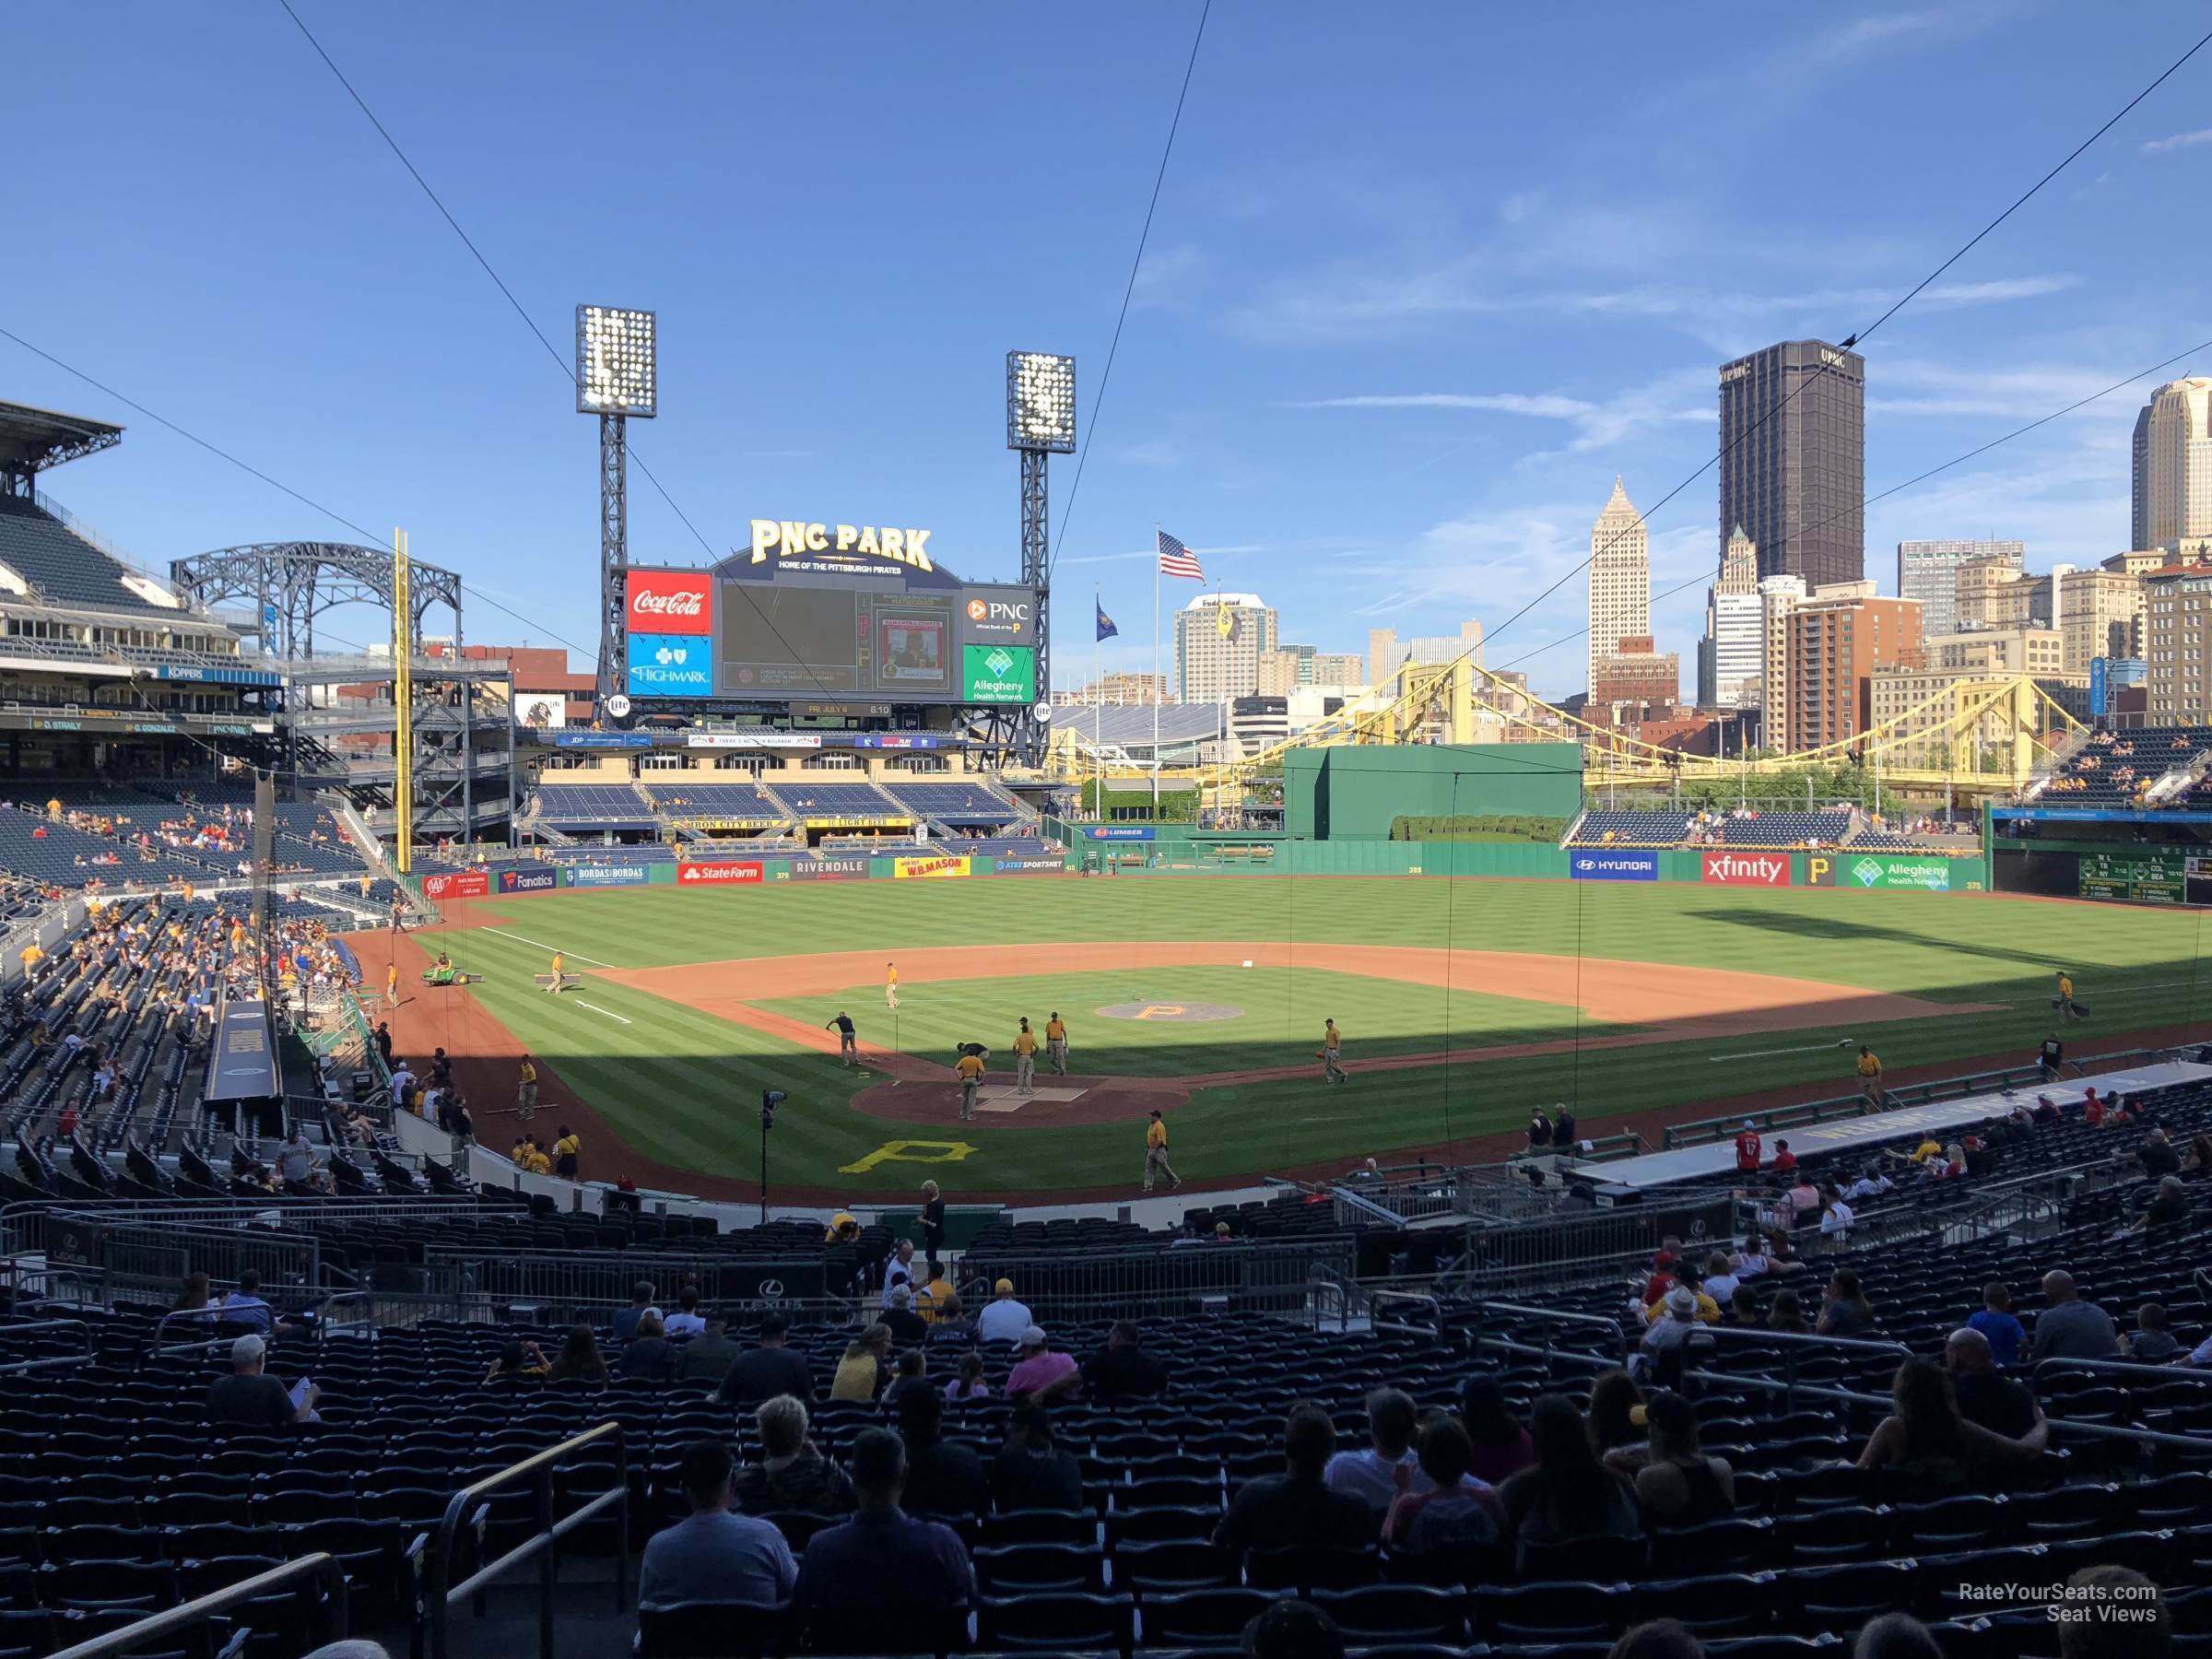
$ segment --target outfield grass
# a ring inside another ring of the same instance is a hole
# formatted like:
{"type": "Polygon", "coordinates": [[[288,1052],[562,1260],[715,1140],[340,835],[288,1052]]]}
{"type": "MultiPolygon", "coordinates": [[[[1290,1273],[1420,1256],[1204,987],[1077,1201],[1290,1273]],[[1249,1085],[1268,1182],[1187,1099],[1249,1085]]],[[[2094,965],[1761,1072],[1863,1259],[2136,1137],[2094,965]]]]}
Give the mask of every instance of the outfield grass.
{"type": "MultiPolygon", "coordinates": [[[[2126,1032],[2193,1020],[2199,1011],[2197,914],[2124,907],[1830,889],[1745,891],[1671,885],[1230,877],[801,885],[739,890],[653,888],[477,902],[478,928],[441,935],[460,965],[490,977],[471,992],[640,1148],[663,1160],[728,1177],[757,1174],[754,1105],[762,1088],[786,1088],[794,1103],[779,1121],[773,1169],[778,1181],[861,1192],[910,1191],[928,1170],[893,1162],[848,1177],[839,1168],[911,1130],[851,1111],[853,1074],[783,1041],[591,975],[594,966],[645,967],[821,951],[1086,940],[1290,940],[1550,953],[1737,969],[1996,1008],[1846,1031],[1815,1025],[1797,1036],[1731,1039],[1396,1071],[1327,1090],[1316,1080],[1203,1088],[1176,1116],[1174,1157],[1186,1176],[1256,1172],[1519,1128],[1531,1103],[1573,1100],[1583,1121],[1813,1082],[1852,1088],[1846,1051],[1733,1057],[1853,1038],[1872,1041],[1892,1070],[2031,1049],[2048,1029],[2052,969],[2067,966],[2096,1018],[2068,1039],[2115,1047],[2126,1032]],[[582,997],[547,998],[528,989],[556,944],[590,980],[582,997]]],[[[1013,1014],[1062,1008],[1076,1027],[1078,1060],[1132,1077],[1309,1063],[1320,1014],[1334,1012],[1350,1032],[1350,1058],[1571,1035],[1571,1010],[1379,982],[1305,967],[1283,972],[1197,968],[1119,973],[907,986],[900,1046],[928,1054],[972,1035],[1006,1055],[1013,1014]],[[1128,992],[1244,1006],[1238,1027],[1109,1025],[1087,1012],[1128,992]]],[[[965,1188],[1044,1190],[1135,1179],[1134,1125],[1037,1130],[978,1124],[959,1136],[976,1149],[939,1176],[965,1188]]],[[[853,1010],[869,1041],[884,1041],[881,988],[853,987],[853,1010]]],[[[808,997],[770,1005],[818,1024],[837,1010],[808,997]]]]}

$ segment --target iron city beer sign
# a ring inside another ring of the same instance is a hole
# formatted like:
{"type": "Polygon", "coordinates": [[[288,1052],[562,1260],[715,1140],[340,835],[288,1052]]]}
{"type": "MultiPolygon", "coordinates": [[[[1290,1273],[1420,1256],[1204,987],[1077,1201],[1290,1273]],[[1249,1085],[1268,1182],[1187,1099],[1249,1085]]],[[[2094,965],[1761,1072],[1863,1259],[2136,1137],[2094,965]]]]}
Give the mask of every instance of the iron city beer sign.
{"type": "Polygon", "coordinates": [[[752,519],[750,563],[765,563],[772,551],[784,559],[807,554],[831,553],[853,558],[876,557],[904,564],[926,572],[935,569],[924,547],[932,532],[923,529],[752,519]]]}

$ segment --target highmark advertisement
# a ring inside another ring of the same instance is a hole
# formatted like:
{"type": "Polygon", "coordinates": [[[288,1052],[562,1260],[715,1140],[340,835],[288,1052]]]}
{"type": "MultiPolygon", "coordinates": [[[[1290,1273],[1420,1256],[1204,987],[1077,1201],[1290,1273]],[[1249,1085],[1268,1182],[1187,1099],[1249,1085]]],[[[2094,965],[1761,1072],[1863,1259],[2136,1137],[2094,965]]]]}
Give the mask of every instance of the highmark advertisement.
{"type": "Polygon", "coordinates": [[[1896,855],[1857,852],[1846,848],[1831,853],[1815,853],[1806,856],[1806,879],[1809,886],[1917,890],[1945,892],[1952,889],[1955,860],[1941,855],[1896,855]]]}
{"type": "Polygon", "coordinates": [[[1028,704],[1036,699],[1035,647],[1027,646],[968,644],[962,648],[964,698],[968,702],[977,704],[1003,703],[1028,704]]]}

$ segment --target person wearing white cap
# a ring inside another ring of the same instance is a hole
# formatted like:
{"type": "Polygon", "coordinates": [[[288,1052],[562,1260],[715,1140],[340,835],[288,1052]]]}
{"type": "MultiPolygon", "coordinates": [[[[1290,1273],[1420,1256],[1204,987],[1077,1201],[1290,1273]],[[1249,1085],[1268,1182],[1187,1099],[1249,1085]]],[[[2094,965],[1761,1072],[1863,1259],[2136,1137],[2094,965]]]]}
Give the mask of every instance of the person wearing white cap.
{"type": "Polygon", "coordinates": [[[1015,1299],[1013,1281],[1003,1277],[994,1284],[994,1299],[981,1311],[976,1321],[977,1337],[983,1342],[1017,1343],[1034,1322],[1030,1309],[1015,1299]]]}
{"type": "Polygon", "coordinates": [[[206,1401],[210,1420],[219,1428],[255,1430],[274,1429],[312,1420],[320,1388],[311,1382],[302,1389],[298,1402],[278,1380],[265,1373],[266,1345],[260,1335],[249,1335],[239,1337],[231,1346],[233,1374],[217,1378],[210,1385],[206,1401]]]}
{"type": "Polygon", "coordinates": [[[1759,1169],[1763,1148],[1761,1139],[1751,1120],[1746,1118],[1735,1142],[1735,1161],[1737,1171],[1744,1173],[1755,1173],[1759,1169]]]}
{"type": "Polygon", "coordinates": [[[1045,1332],[1033,1324],[1024,1328],[1019,1336],[1021,1357],[1009,1372],[1006,1392],[1007,1399],[1029,1398],[1041,1403],[1079,1393],[1083,1384],[1080,1370],[1072,1355],[1050,1349],[1045,1332]]]}
{"type": "Polygon", "coordinates": [[[1665,1314],[1653,1320],[1641,1340],[1630,1369],[1641,1380],[1671,1359],[1678,1369],[1680,1351],[1697,1329],[1699,1309],[1697,1293],[1685,1287],[1678,1287],[1668,1293],[1664,1301],[1665,1314]]]}

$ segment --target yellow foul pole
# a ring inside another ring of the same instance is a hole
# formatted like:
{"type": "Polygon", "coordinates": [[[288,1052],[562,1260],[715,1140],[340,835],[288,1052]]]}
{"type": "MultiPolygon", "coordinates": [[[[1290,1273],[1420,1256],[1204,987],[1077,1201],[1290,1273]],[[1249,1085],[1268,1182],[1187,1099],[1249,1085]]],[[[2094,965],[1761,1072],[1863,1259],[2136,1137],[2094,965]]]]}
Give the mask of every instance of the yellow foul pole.
{"type": "Polygon", "coordinates": [[[403,877],[411,871],[411,847],[413,839],[411,675],[413,647],[407,535],[402,528],[394,531],[394,695],[395,707],[394,748],[395,773],[394,794],[396,819],[395,867],[403,877]]]}

